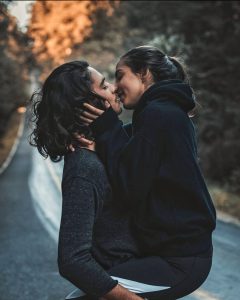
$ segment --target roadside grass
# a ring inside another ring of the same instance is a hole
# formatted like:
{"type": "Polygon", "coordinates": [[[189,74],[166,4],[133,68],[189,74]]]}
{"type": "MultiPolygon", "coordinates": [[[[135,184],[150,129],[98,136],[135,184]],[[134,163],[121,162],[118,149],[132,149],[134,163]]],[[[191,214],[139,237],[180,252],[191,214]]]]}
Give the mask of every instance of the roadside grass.
{"type": "Polygon", "coordinates": [[[21,122],[23,115],[17,111],[15,111],[11,116],[7,125],[7,127],[5,133],[0,139],[0,168],[4,162],[7,158],[11,150],[17,136],[18,132],[19,126],[21,122]]]}
{"type": "Polygon", "coordinates": [[[235,194],[227,191],[219,186],[210,184],[208,185],[209,191],[209,192],[214,202],[216,209],[223,212],[228,214],[240,220],[240,195],[235,194]]]}

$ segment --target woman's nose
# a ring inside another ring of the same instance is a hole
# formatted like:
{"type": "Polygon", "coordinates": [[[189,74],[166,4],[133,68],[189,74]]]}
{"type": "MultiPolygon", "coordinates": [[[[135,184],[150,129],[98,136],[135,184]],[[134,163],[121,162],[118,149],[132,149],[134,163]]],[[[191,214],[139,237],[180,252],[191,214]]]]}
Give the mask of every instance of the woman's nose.
{"type": "Polygon", "coordinates": [[[117,91],[117,86],[115,84],[111,84],[111,90],[114,95],[117,91]]]}

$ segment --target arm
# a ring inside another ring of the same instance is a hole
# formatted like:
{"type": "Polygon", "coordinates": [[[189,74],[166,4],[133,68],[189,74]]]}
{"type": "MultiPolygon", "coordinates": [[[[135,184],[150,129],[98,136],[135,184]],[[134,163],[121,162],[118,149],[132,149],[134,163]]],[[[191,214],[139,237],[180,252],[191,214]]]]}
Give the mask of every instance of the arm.
{"type": "Polygon", "coordinates": [[[92,239],[92,235],[95,217],[95,210],[98,204],[96,201],[96,188],[92,183],[81,177],[75,177],[69,182],[63,182],[63,191],[62,215],[59,235],[58,254],[58,264],[60,274],[76,286],[85,292],[95,296],[101,296],[110,291],[113,287],[117,285],[117,281],[114,281],[107,273],[94,259],[91,254],[92,239]]]}
{"type": "Polygon", "coordinates": [[[160,117],[158,116],[148,116],[147,122],[142,122],[138,128],[138,131],[130,138],[116,114],[112,109],[109,109],[97,118],[90,126],[96,135],[97,151],[100,157],[103,161],[107,169],[110,180],[115,192],[115,196],[125,201],[134,207],[138,203],[147,197],[150,191],[155,176],[160,164],[160,158],[163,150],[158,147],[163,136],[159,130],[155,126],[154,121],[160,117]]]}
{"type": "Polygon", "coordinates": [[[139,297],[122,287],[117,285],[117,281],[112,279],[109,275],[94,259],[91,254],[92,235],[95,217],[95,212],[99,203],[96,202],[96,196],[97,192],[95,187],[92,183],[81,177],[74,177],[72,182],[63,184],[63,200],[61,224],[59,236],[58,257],[58,264],[60,274],[76,286],[88,294],[97,297],[104,297],[104,299],[116,300],[120,300],[122,295],[124,295],[124,299],[134,300],[140,299],[139,297]]]}

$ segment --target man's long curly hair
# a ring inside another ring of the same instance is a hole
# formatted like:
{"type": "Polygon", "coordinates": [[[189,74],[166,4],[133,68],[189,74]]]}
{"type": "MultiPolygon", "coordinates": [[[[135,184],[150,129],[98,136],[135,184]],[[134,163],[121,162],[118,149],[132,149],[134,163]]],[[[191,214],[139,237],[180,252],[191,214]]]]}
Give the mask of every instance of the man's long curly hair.
{"type": "Polygon", "coordinates": [[[76,144],[75,133],[84,134],[86,138],[91,139],[92,135],[90,127],[83,124],[77,115],[77,109],[83,108],[83,102],[89,103],[101,109],[105,109],[104,102],[102,98],[94,93],[91,88],[92,82],[88,63],[84,61],[73,61],[59,66],[53,71],[45,81],[41,90],[33,94],[30,100],[33,115],[32,120],[34,128],[30,136],[30,144],[36,147],[41,155],[46,158],[49,157],[52,161],[56,162],[60,161],[65,154],[69,151],[68,148],[70,144],[76,144]]]}

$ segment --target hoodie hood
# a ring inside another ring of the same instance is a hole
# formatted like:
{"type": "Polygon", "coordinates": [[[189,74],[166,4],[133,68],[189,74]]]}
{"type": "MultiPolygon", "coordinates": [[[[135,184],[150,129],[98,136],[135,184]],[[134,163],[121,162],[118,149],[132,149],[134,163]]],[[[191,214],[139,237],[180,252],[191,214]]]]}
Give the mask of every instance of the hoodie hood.
{"type": "Polygon", "coordinates": [[[164,80],[154,84],[148,89],[144,93],[140,99],[138,104],[134,112],[135,117],[152,101],[156,100],[160,101],[164,101],[168,100],[175,103],[183,109],[187,113],[193,109],[196,105],[195,98],[193,91],[190,85],[185,83],[180,80],[164,80]]]}

